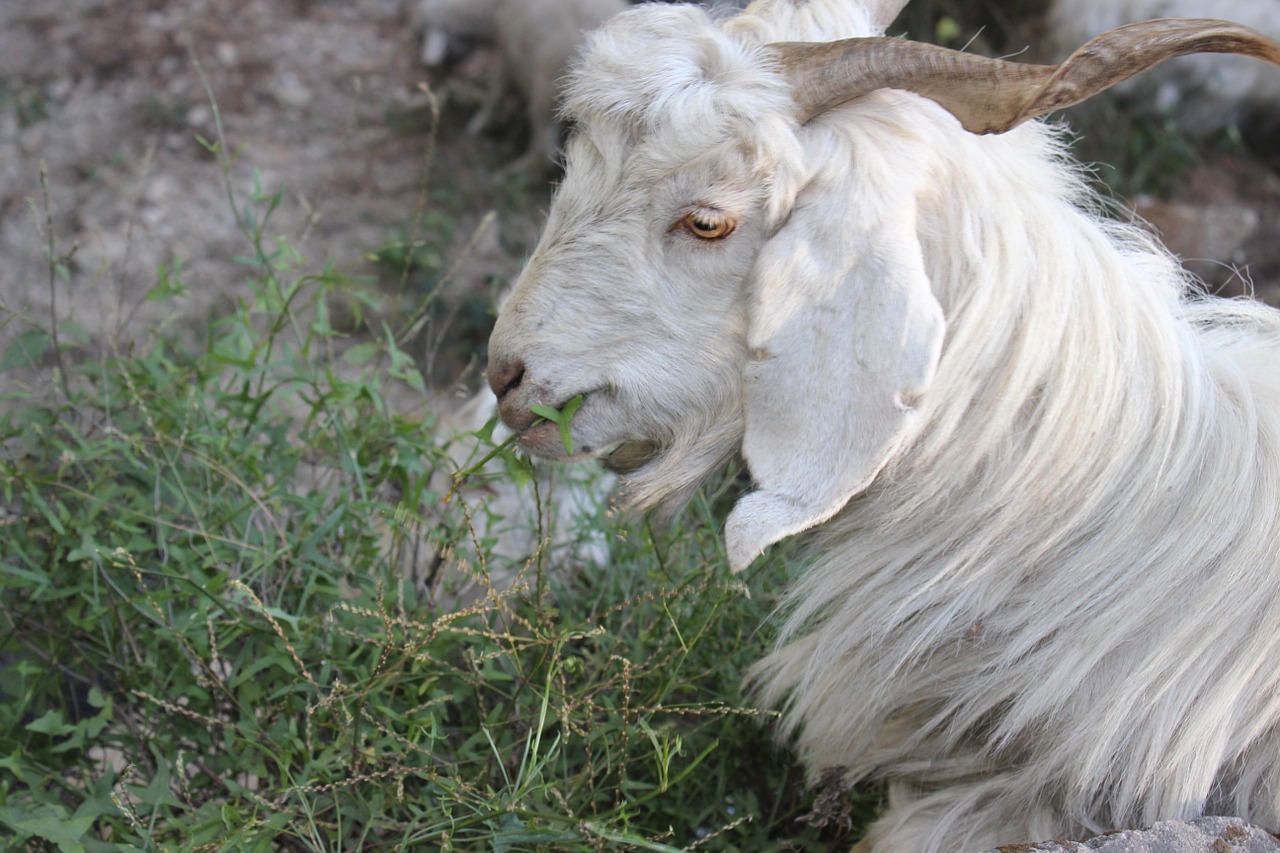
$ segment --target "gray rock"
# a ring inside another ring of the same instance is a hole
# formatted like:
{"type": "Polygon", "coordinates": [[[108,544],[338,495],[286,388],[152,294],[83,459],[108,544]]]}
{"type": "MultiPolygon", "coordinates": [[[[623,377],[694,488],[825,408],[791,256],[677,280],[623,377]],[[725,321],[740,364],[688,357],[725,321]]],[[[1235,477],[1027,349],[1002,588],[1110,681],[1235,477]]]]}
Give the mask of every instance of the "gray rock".
{"type": "Polygon", "coordinates": [[[1210,817],[1187,821],[1169,821],[1160,823],[1147,830],[1125,830],[1105,834],[1084,842],[1061,841],[1003,846],[987,853],[1129,853],[1267,853],[1280,850],[1280,839],[1237,818],[1210,817]]]}

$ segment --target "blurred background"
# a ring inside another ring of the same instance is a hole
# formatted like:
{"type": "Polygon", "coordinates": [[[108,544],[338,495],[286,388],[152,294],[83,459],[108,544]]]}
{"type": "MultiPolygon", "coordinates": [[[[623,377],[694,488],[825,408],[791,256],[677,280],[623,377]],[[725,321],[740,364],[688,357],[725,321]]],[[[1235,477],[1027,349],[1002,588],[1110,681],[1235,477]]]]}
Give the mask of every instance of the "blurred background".
{"type": "MultiPolygon", "coordinates": [[[[137,337],[164,323],[199,336],[208,320],[235,302],[245,275],[239,224],[227,212],[226,188],[279,195],[266,231],[287,238],[301,256],[377,282],[392,315],[415,310],[434,293],[413,349],[436,386],[476,381],[475,355],[487,336],[496,294],[517,272],[539,230],[556,173],[552,163],[509,168],[530,146],[531,128],[523,91],[509,93],[482,132],[467,132],[503,63],[495,29],[477,34],[462,25],[431,66],[424,59],[424,41],[432,27],[432,0],[186,0],[64,0],[48,4],[0,3],[0,257],[0,309],[10,318],[0,336],[49,313],[46,255],[66,255],[70,284],[57,310],[94,345],[137,337]],[[178,264],[187,287],[179,308],[144,299],[158,270],[178,264]],[[212,151],[220,126],[236,158],[226,177],[212,151]]],[[[1126,215],[1142,216],[1213,288],[1240,294],[1249,278],[1264,297],[1275,299],[1280,278],[1280,153],[1273,125],[1277,104],[1250,113],[1225,103],[1226,124],[1185,127],[1178,119],[1188,101],[1118,93],[1055,117],[1076,130],[1077,152],[1126,215]]],[[[1056,53],[1047,0],[919,0],[910,4],[891,32],[995,56],[1044,61],[1056,53]]],[[[1244,0],[1258,16],[1280,21],[1278,0],[1244,0]]],[[[1087,30],[1085,11],[1065,17],[1087,30]]]]}

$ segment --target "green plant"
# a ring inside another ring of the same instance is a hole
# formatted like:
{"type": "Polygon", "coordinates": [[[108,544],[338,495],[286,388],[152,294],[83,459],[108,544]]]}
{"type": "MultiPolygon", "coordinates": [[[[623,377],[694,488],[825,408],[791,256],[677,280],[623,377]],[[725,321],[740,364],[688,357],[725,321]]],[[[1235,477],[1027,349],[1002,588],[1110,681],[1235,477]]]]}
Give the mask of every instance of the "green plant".
{"type": "MultiPolygon", "coordinates": [[[[840,787],[817,807],[787,755],[769,741],[768,718],[741,691],[745,670],[761,653],[787,563],[777,558],[743,580],[727,572],[713,509],[733,483],[696,500],[679,525],[662,532],[616,517],[605,506],[582,522],[611,543],[608,566],[566,566],[545,546],[523,565],[514,588],[495,587],[487,568],[495,558],[485,505],[451,488],[480,465],[457,468],[430,414],[399,411],[388,399],[393,387],[427,397],[422,372],[406,349],[418,311],[398,329],[377,323],[379,297],[329,265],[310,270],[286,242],[265,236],[281,195],[259,186],[244,205],[228,187],[228,201],[248,240],[253,286],[231,314],[214,322],[200,349],[167,337],[96,360],[72,359],[74,341],[6,315],[0,325],[20,330],[0,353],[0,376],[33,370],[40,379],[7,394],[0,421],[0,834],[19,849],[81,851],[828,849],[866,818],[840,787]],[[471,575],[481,591],[470,599],[450,598],[443,577],[451,572],[471,575]],[[333,305],[357,306],[351,323],[332,323],[333,305]],[[439,583],[417,583],[424,564],[439,583]]],[[[559,496],[541,487],[509,444],[493,445],[491,428],[476,435],[477,456],[502,455],[544,508],[559,496]]],[[[182,268],[177,262],[163,270],[151,298],[182,299],[182,268]]],[[[206,143],[228,170],[235,156],[221,138],[206,143]]],[[[564,428],[576,406],[545,413],[564,428]]]]}
{"type": "Polygon", "coordinates": [[[1132,200],[1143,194],[1166,196],[1191,169],[1204,162],[1205,154],[1217,142],[1191,140],[1179,130],[1172,116],[1150,118],[1136,117],[1125,111],[1113,95],[1104,94],[1067,112],[1063,118],[1074,129],[1073,152],[1080,161],[1090,165],[1096,178],[1108,194],[1132,200]]]}
{"type": "Polygon", "coordinates": [[[578,395],[558,409],[551,407],[536,405],[531,406],[532,411],[541,418],[556,424],[566,453],[573,454],[573,443],[569,428],[573,418],[585,399],[582,395],[578,395]]]}
{"type": "MultiPolygon", "coordinates": [[[[496,591],[457,609],[408,583],[402,570],[410,542],[485,565],[484,543],[464,508],[450,514],[428,484],[445,459],[429,426],[393,413],[379,394],[374,371],[348,380],[310,360],[327,338],[318,318],[302,328],[298,346],[259,333],[264,317],[248,310],[220,323],[207,352],[189,355],[166,347],[100,364],[65,407],[30,403],[4,417],[3,439],[19,452],[0,466],[6,511],[0,674],[0,823],[18,838],[67,850],[174,849],[673,849],[716,832],[716,849],[760,849],[798,810],[794,776],[738,690],[744,667],[759,653],[770,598],[728,576],[706,502],[681,530],[661,536],[599,516],[616,541],[609,570],[576,576],[539,558],[528,566],[542,595],[496,591]],[[279,402],[296,395],[308,405],[295,414],[279,402]],[[323,468],[323,488],[301,488],[323,468]]],[[[300,295],[268,289],[258,299],[301,307],[300,295]]],[[[376,362],[385,371],[397,360],[393,343],[383,343],[376,362]]]]}

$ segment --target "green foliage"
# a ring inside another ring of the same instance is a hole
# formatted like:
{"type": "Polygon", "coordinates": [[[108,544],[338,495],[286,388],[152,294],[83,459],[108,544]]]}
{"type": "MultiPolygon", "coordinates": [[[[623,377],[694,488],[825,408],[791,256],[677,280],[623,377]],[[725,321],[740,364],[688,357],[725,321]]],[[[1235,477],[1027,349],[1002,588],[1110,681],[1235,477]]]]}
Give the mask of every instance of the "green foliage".
{"type": "MultiPolygon", "coordinates": [[[[335,329],[332,305],[377,307],[378,298],[330,267],[312,273],[287,243],[263,237],[280,195],[258,188],[243,208],[228,194],[253,250],[243,259],[254,278],[234,313],[211,324],[206,346],[194,352],[167,338],[95,361],[66,359],[66,382],[30,383],[7,395],[0,423],[0,835],[20,849],[69,851],[476,850],[824,850],[845,840],[867,810],[839,789],[817,810],[790,758],[770,742],[769,719],[741,693],[745,669],[761,655],[785,564],[769,562],[743,581],[728,573],[709,496],[696,501],[678,528],[661,534],[614,517],[603,507],[587,523],[611,542],[608,566],[561,565],[546,548],[524,565],[516,590],[488,583],[493,555],[484,506],[461,488],[489,456],[507,460],[510,479],[529,478],[528,462],[492,439],[492,423],[474,438],[491,450],[461,472],[429,416],[402,413],[388,399],[395,388],[425,399],[427,387],[400,331],[364,319],[335,329]],[[460,600],[416,579],[422,565],[476,575],[481,592],[460,600]]],[[[73,345],[42,329],[23,329],[0,353],[0,372],[45,370],[73,345]]],[[[180,263],[162,268],[149,300],[179,300],[185,292],[180,263]]],[[[566,427],[576,405],[547,414],[566,427]]]]}
{"type": "Polygon", "coordinates": [[[1074,142],[1074,155],[1092,167],[1093,173],[1109,194],[1122,198],[1133,199],[1142,195],[1167,196],[1189,172],[1206,161],[1206,156],[1225,143],[1223,138],[1190,139],[1180,131],[1173,116],[1155,117],[1139,117],[1127,112],[1111,93],[1105,93],[1064,113],[1064,118],[1077,133],[1074,142]]]}
{"type": "Polygon", "coordinates": [[[403,232],[397,234],[369,254],[369,260],[383,266],[396,275],[406,275],[422,271],[432,273],[439,270],[443,264],[444,248],[452,238],[454,226],[453,220],[441,212],[432,212],[419,217],[403,232]],[[426,236],[412,236],[418,234],[426,236]]]}
{"type": "Polygon", "coordinates": [[[11,112],[19,128],[27,129],[48,119],[52,105],[47,86],[25,82],[15,77],[0,76],[0,111],[11,112]]]}
{"type": "Polygon", "coordinates": [[[999,4],[987,0],[911,0],[888,30],[891,35],[905,34],[914,39],[932,42],[946,47],[993,56],[1006,56],[1022,52],[1034,38],[1034,22],[1049,10],[1050,0],[1003,0],[999,4]]]}
{"type": "Polygon", "coordinates": [[[570,426],[573,417],[581,406],[585,399],[581,394],[570,400],[559,409],[535,404],[531,406],[531,410],[540,417],[557,425],[564,449],[569,454],[573,454],[573,444],[570,432],[570,426]]]}

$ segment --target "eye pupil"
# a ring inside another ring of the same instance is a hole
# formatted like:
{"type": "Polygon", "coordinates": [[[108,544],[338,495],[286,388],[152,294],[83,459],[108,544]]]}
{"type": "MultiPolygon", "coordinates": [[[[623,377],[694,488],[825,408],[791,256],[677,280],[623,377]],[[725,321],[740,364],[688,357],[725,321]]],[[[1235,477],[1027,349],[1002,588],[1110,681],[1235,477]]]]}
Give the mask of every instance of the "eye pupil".
{"type": "Polygon", "coordinates": [[[683,223],[686,230],[693,235],[703,240],[716,240],[728,236],[734,229],[736,224],[729,217],[699,213],[690,213],[685,216],[683,223]]]}

